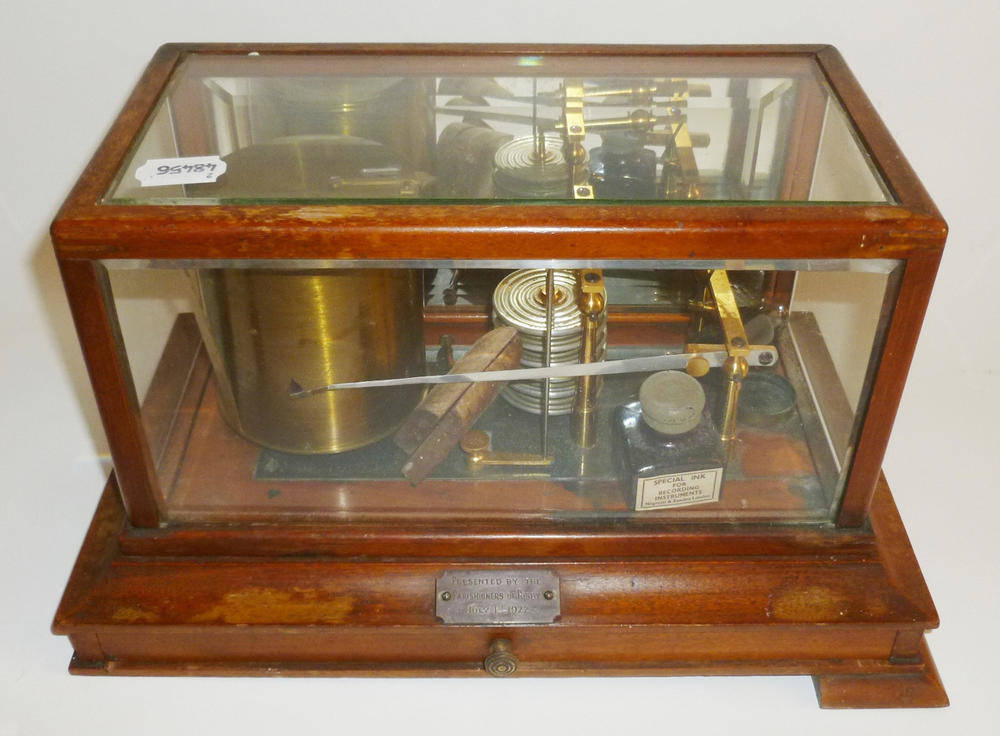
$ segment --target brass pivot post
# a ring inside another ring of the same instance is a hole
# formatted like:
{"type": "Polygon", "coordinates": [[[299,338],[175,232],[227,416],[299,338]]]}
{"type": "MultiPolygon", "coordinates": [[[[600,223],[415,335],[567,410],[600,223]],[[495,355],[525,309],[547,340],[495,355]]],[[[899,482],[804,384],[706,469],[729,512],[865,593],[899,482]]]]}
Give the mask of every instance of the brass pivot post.
{"type": "MultiPolygon", "coordinates": [[[[663,155],[663,196],[668,199],[700,199],[699,174],[693,150],[701,141],[696,141],[688,129],[687,117],[688,99],[694,93],[685,80],[675,79],[672,83],[672,94],[667,102],[668,108],[666,123],[669,134],[663,155]]],[[[702,94],[701,90],[693,96],[702,94]]]]}
{"type": "Polygon", "coordinates": [[[736,357],[730,356],[723,365],[723,372],[726,379],[726,397],[725,410],[721,434],[721,440],[731,452],[732,441],[736,435],[736,421],[738,409],[739,397],[743,381],[747,375],[749,366],[745,357],[736,357]]]}
{"type": "Polygon", "coordinates": [[[586,136],[586,124],[584,118],[584,88],[582,80],[567,80],[564,85],[564,106],[562,128],[565,132],[567,149],[565,157],[570,167],[570,175],[571,195],[573,199],[594,199],[593,187],[590,182],[590,172],[587,163],[587,154],[584,144],[586,136]]]}
{"type": "Polygon", "coordinates": [[[725,336],[725,347],[729,356],[722,367],[726,380],[726,397],[721,432],[721,438],[727,449],[731,454],[736,431],[736,423],[740,390],[749,368],[748,358],[751,350],[727,272],[721,269],[712,272],[709,281],[711,291],[725,336]]]}
{"type": "MultiPolygon", "coordinates": [[[[602,270],[597,269],[582,269],[577,272],[578,298],[577,304],[581,313],[582,327],[582,336],[580,362],[585,363],[597,362],[604,357],[600,353],[600,329],[605,317],[607,299],[602,270]]],[[[578,380],[577,390],[574,402],[572,428],[573,438],[577,445],[586,448],[593,447],[596,441],[597,399],[600,389],[600,376],[581,376],[578,380]]]]}

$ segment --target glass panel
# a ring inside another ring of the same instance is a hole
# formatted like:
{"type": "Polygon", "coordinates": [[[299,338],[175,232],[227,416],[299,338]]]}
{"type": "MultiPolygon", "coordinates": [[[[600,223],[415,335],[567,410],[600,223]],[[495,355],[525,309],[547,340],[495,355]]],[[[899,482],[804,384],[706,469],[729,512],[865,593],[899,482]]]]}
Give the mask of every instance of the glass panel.
{"type": "Polygon", "coordinates": [[[105,201],[118,204],[187,204],[283,202],[486,200],[543,201],[845,201],[886,202],[892,199],[815,66],[803,59],[683,57],[589,57],[215,56],[191,55],[181,64],[105,201]]]}
{"type": "Polygon", "coordinates": [[[829,104],[826,111],[823,130],[818,149],[809,200],[820,201],[835,201],[849,199],[864,201],[878,201],[887,196],[884,185],[875,172],[868,157],[858,143],[845,114],[838,104],[829,104]]]}
{"type": "Polygon", "coordinates": [[[838,506],[883,337],[899,264],[893,261],[812,261],[722,263],[652,262],[561,263],[553,270],[467,262],[430,263],[408,269],[377,263],[208,263],[107,263],[126,356],[134,376],[169,518],[176,521],[305,520],[376,518],[519,518],[788,523],[829,522],[838,506]],[[450,373],[470,374],[452,383],[340,386],[345,383],[436,377],[450,373]],[[538,374],[493,377],[492,372],[549,366],[548,386],[538,374]]]}

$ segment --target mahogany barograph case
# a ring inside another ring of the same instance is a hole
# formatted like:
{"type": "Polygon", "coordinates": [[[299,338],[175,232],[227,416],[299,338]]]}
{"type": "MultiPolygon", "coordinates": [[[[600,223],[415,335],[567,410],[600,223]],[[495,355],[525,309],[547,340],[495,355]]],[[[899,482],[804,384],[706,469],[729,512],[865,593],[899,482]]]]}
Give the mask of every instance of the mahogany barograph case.
{"type": "Polygon", "coordinates": [[[822,706],[934,706],[948,703],[923,637],[938,619],[880,467],[946,236],[946,225],[836,50],[827,46],[692,47],[228,45],[167,45],[159,50],[53,224],[51,233],[115,467],[56,615],[54,629],[74,645],[71,672],[83,674],[458,675],[800,674],[814,676],[822,706]]]}

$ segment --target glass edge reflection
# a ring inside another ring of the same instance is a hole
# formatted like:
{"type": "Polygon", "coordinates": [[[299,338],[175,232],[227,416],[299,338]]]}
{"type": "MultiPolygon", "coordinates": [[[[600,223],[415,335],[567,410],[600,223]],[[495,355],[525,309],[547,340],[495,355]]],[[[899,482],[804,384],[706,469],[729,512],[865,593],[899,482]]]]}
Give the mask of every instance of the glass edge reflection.
{"type": "Polygon", "coordinates": [[[893,259],[745,259],[692,260],[686,259],[669,260],[541,259],[510,259],[488,260],[462,259],[366,260],[294,259],[104,259],[100,263],[107,269],[138,269],[145,268],[168,269],[229,268],[309,269],[447,268],[459,263],[464,268],[500,269],[541,268],[583,268],[693,270],[723,269],[732,270],[784,271],[845,271],[890,274],[903,262],[893,259]]]}

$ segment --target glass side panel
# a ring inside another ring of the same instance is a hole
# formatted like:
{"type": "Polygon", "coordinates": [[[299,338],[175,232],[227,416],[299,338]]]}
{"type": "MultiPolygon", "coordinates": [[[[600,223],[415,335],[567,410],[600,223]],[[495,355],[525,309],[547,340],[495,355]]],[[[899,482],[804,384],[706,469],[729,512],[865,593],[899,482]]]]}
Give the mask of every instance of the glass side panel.
{"type": "Polygon", "coordinates": [[[581,268],[567,262],[552,270],[464,262],[430,263],[414,269],[375,264],[296,263],[295,268],[256,263],[154,263],[142,267],[108,261],[112,296],[168,516],[175,521],[498,518],[785,523],[828,523],[839,506],[896,287],[898,261],[810,261],[720,263],[608,262],[581,268]],[[526,368],[537,373],[498,374],[526,368]]]}
{"type": "Polygon", "coordinates": [[[838,103],[810,60],[801,58],[497,56],[485,57],[285,55],[223,56],[194,54],[180,65],[104,201],[116,204],[183,204],[369,201],[396,202],[510,200],[532,202],[656,202],[701,201],[730,202],[821,201],[890,202],[892,198],[838,103]]]}

